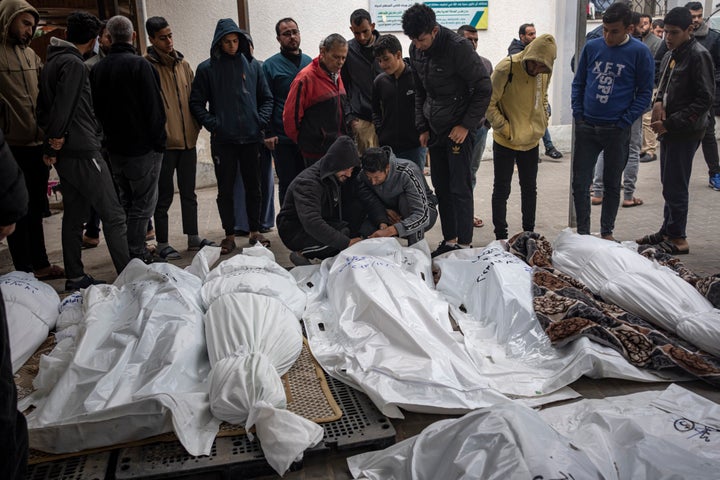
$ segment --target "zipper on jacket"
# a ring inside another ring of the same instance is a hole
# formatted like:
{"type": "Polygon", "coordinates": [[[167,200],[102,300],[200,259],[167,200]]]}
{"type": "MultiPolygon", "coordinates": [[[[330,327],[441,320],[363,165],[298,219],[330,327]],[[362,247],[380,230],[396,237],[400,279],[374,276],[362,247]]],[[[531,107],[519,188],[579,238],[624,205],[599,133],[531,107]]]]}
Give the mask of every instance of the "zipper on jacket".
{"type": "Polygon", "coordinates": [[[172,68],[173,77],[176,89],[176,94],[178,102],[181,117],[183,137],[184,141],[184,145],[186,150],[189,148],[188,145],[185,127],[185,123],[183,110],[180,95],[177,77],[176,72],[177,63],[175,63],[172,68]]]}

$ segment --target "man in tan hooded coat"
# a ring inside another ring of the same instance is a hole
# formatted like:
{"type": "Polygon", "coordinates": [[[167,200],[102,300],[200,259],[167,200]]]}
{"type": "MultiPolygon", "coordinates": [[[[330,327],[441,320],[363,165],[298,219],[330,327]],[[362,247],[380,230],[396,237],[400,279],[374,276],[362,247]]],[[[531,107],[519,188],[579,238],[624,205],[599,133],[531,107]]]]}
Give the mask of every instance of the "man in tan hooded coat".
{"type": "Polygon", "coordinates": [[[0,5],[0,128],[5,134],[7,144],[23,172],[29,196],[29,213],[16,223],[15,233],[8,237],[8,244],[15,269],[19,271],[34,272],[36,277],[43,280],[64,277],[64,269],[50,264],[46,251],[43,227],[43,217],[48,208],[47,191],[49,168],[43,162],[43,135],[38,126],[36,111],[41,60],[29,45],[39,21],[38,11],[24,0],[1,0],[0,5]]]}
{"type": "Polygon", "coordinates": [[[506,206],[510,191],[514,167],[517,163],[521,191],[522,227],[524,231],[534,231],[537,193],[536,184],[539,156],[539,143],[548,125],[547,92],[557,48],[554,37],[546,34],[538,37],[521,52],[504,58],[495,68],[491,77],[493,90],[486,116],[493,129],[494,184],[492,198],[492,215],[496,239],[508,239],[508,225],[506,219],[506,206]]]}

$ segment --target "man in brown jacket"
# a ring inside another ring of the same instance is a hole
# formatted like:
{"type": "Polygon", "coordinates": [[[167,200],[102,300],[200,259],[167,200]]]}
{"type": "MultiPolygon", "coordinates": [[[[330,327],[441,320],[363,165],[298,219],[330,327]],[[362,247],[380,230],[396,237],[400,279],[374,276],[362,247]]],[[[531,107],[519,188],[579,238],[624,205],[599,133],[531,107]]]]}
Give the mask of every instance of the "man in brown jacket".
{"type": "Polygon", "coordinates": [[[163,259],[172,260],[181,259],[180,255],[169,243],[168,210],[172,202],[174,194],[173,176],[177,169],[177,181],[181,204],[183,232],[188,238],[188,250],[198,250],[204,246],[215,244],[198,236],[197,201],[195,192],[197,159],[196,142],[199,132],[199,125],[190,112],[188,101],[194,76],[190,66],[181,53],[174,49],[172,30],[164,17],[151,17],[146,22],[146,29],[151,43],[145,56],[158,72],[167,116],[166,130],[167,134],[167,145],[160,172],[158,188],[158,199],[154,214],[156,235],[158,244],[157,253],[163,259]]]}
{"type": "Polygon", "coordinates": [[[5,134],[6,142],[23,172],[29,196],[28,214],[16,223],[15,233],[8,237],[8,244],[15,269],[19,271],[34,272],[37,278],[44,280],[64,277],[64,269],[50,264],[46,251],[43,227],[43,217],[48,208],[47,191],[49,168],[43,162],[43,135],[38,127],[36,111],[41,60],[29,45],[39,21],[38,11],[24,0],[3,0],[0,4],[0,128],[5,134]]]}

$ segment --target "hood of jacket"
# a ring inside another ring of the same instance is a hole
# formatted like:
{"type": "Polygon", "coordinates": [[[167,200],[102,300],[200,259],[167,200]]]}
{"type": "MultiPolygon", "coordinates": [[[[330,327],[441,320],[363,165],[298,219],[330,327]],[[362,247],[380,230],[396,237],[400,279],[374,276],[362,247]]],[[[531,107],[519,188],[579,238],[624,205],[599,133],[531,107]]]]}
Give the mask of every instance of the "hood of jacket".
{"type": "Polygon", "coordinates": [[[38,11],[27,2],[24,0],[2,0],[0,3],[0,43],[4,43],[7,41],[9,28],[16,16],[22,13],[29,13],[35,17],[35,26],[32,31],[34,35],[40,17],[38,11]]]}
{"type": "Polygon", "coordinates": [[[70,42],[56,37],[51,38],[47,53],[47,63],[53,58],[61,54],[68,53],[73,54],[77,56],[82,59],[82,56],[76,46],[70,42]]]}
{"type": "Polygon", "coordinates": [[[212,42],[210,55],[211,59],[219,59],[223,54],[220,43],[221,39],[226,35],[232,33],[237,33],[239,38],[239,48],[236,55],[244,54],[246,57],[249,63],[253,58],[250,52],[250,44],[247,32],[239,28],[235,21],[229,18],[228,18],[218,20],[212,42]]]}
{"type": "Polygon", "coordinates": [[[554,37],[548,34],[544,34],[539,36],[527,46],[523,52],[522,62],[532,60],[543,64],[551,71],[548,73],[552,73],[553,65],[557,55],[557,46],[554,37]]]}
{"type": "Polygon", "coordinates": [[[150,62],[167,66],[173,66],[174,64],[181,63],[184,58],[183,54],[177,50],[173,50],[170,54],[166,54],[157,50],[152,46],[147,46],[147,55],[146,57],[150,62]]]}
{"type": "Polygon", "coordinates": [[[707,21],[703,21],[703,22],[699,28],[693,32],[692,31],[693,36],[698,37],[704,37],[708,35],[710,28],[710,27],[707,21]]]}
{"type": "Polygon", "coordinates": [[[336,140],[329,148],[326,154],[318,161],[320,177],[323,179],[333,175],[337,172],[353,167],[359,167],[360,161],[356,145],[350,137],[346,136],[339,136],[336,140]]]}

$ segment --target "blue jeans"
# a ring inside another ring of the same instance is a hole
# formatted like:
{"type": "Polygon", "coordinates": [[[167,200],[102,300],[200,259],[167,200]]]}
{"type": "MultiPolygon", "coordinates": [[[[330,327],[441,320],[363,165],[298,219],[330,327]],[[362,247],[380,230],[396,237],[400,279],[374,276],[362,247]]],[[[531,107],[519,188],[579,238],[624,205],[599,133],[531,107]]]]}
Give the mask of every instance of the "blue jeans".
{"type": "Polygon", "coordinates": [[[426,164],[427,148],[418,146],[418,147],[400,152],[395,152],[396,157],[406,159],[411,161],[419,166],[421,171],[424,171],[425,165],[426,164]]]}
{"type": "Polygon", "coordinates": [[[542,138],[542,141],[546,151],[550,150],[554,147],[549,130],[549,129],[546,128],[546,130],[542,138]]]}
{"type": "MultiPolygon", "coordinates": [[[[642,126],[642,118],[640,118],[633,123],[631,129],[628,160],[625,168],[623,172],[623,196],[624,200],[629,201],[633,200],[636,188],[636,184],[639,168],[639,159],[642,146],[643,133],[642,126]]],[[[603,179],[604,159],[604,155],[601,151],[596,165],[592,188],[594,196],[599,197],[604,197],[604,184],[603,179]]]]}
{"type": "Polygon", "coordinates": [[[620,201],[620,186],[622,174],[628,159],[630,134],[631,127],[621,128],[609,125],[605,126],[601,125],[595,126],[582,122],[577,124],[575,129],[574,154],[572,187],[573,197],[577,220],[577,233],[582,234],[590,234],[590,187],[592,183],[594,169],[599,153],[604,150],[604,164],[603,173],[605,193],[602,206],[601,217],[601,235],[607,236],[612,234],[620,201]]]}

